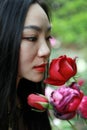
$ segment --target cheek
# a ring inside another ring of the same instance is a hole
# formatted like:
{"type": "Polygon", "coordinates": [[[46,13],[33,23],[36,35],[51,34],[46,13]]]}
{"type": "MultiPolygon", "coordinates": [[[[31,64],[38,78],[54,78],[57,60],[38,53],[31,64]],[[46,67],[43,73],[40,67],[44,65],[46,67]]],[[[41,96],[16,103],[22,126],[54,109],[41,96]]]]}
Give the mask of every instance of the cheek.
{"type": "Polygon", "coordinates": [[[20,63],[30,61],[31,62],[34,57],[35,57],[36,53],[32,44],[28,42],[23,42],[21,43],[20,52],[19,61],[20,63]]]}
{"type": "Polygon", "coordinates": [[[27,70],[27,69],[30,65],[32,63],[33,59],[34,56],[32,52],[33,52],[31,48],[32,47],[25,43],[22,43],[20,49],[19,60],[18,69],[18,73],[22,73],[23,71],[27,70]]]}
{"type": "Polygon", "coordinates": [[[21,44],[20,49],[19,59],[18,68],[18,76],[22,78],[23,77],[27,75],[28,78],[29,75],[31,71],[32,73],[32,69],[36,62],[37,56],[38,47],[36,43],[36,45],[28,42],[27,41],[23,41],[21,44]]]}
{"type": "Polygon", "coordinates": [[[24,44],[21,44],[20,52],[19,59],[19,63],[21,64],[29,59],[30,55],[29,56],[30,50],[30,49],[27,45],[23,43],[24,44]]]}

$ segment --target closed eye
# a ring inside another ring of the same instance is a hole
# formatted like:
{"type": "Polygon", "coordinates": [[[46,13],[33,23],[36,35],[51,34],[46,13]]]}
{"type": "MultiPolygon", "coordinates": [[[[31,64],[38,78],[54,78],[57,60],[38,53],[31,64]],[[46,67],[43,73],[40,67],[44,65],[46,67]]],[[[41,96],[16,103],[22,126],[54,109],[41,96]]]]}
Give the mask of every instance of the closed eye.
{"type": "Polygon", "coordinates": [[[37,41],[37,37],[23,37],[22,39],[32,42],[33,42],[37,41]]]}

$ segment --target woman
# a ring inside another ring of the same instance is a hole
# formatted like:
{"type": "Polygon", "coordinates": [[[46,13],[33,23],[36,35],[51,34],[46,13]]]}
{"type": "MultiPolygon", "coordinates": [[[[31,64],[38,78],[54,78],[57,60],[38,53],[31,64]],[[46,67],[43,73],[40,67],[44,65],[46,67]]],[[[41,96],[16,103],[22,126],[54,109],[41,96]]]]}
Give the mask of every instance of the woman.
{"type": "Polygon", "coordinates": [[[27,96],[31,93],[44,93],[44,89],[43,80],[45,73],[46,67],[48,63],[48,59],[50,54],[50,43],[49,43],[51,27],[47,8],[45,4],[43,4],[39,1],[35,0],[0,0],[0,130],[51,130],[51,127],[49,122],[48,115],[47,111],[38,113],[39,112],[32,111],[30,106],[27,103],[27,96]]]}

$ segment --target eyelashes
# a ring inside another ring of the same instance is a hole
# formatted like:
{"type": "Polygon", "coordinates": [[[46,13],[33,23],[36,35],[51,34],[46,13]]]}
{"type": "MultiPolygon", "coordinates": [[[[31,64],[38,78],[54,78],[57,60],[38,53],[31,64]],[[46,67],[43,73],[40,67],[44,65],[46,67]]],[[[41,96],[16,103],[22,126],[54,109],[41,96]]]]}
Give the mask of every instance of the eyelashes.
{"type": "MultiPolygon", "coordinates": [[[[23,40],[26,40],[30,42],[36,42],[38,39],[38,37],[34,36],[30,36],[28,37],[22,37],[23,40]]],[[[51,36],[49,36],[45,38],[47,42],[48,40],[50,43],[50,39],[53,37],[51,36]]]]}
{"type": "Polygon", "coordinates": [[[23,37],[22,39],[32,42],[38,41],[37,40],[38,38],[34,36],[30,37],[23,37]]]}

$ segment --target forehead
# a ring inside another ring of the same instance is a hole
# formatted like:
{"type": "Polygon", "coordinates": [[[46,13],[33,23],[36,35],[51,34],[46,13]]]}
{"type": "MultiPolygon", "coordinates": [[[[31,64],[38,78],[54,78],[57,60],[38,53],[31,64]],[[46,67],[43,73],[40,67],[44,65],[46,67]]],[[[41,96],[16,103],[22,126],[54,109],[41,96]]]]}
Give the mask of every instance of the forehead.
{"type": "Polygon", "coordinates": [[[27,26],[32,24],[33,25],[42,26],[40,27],[48,26],[46,27],[50,26],[50,24],[47,16],[45,12],[40,6],[40,5],[36,3],[37,4],[32,4],[27,13],[27,16],[26,17],[24,26],[27,26]]]}

